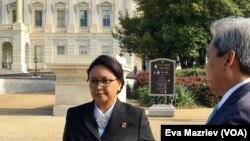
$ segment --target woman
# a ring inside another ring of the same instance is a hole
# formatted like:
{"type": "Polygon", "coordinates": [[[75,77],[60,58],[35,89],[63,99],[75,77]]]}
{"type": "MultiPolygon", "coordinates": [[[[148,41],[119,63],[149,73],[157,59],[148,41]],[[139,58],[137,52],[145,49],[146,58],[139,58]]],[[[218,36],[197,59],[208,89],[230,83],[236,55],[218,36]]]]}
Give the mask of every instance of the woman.
{"type": "Polygon", "coordinates": [[[122,66],[116,59],[106,55],[101,55],[92,62],[87,71],[89,88],[93,99],[91,102],[74,107],[69,109],[67,113],[65,128],[64,130],[63,141],[154,141],[151,129],[144,110],[140,108],[124,103],[119,100],[117,96],[121,90],[124,84],[124,79],[122,66]]]}

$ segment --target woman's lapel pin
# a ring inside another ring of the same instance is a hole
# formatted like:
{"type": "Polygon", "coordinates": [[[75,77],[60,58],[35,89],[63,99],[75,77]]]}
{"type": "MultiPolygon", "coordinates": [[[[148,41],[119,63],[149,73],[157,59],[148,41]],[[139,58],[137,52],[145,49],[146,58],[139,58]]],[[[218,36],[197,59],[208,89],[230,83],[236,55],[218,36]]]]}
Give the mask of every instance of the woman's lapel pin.
{"type": "Polygon", "coordinates": [[[127,123],[125,122],[122,123],[122,128],[126,128],[127,127],[127,123]]]}

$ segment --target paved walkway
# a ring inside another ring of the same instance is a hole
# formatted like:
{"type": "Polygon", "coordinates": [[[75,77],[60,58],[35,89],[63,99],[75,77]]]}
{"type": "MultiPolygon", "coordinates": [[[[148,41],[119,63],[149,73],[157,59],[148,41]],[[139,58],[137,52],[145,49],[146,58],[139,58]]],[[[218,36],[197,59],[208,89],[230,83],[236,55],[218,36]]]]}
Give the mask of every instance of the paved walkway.
{"type": "MultiPolygon", "coordinates": [[[[31,93],[5,94],[0,94],[0,141],[61,141],[65,122],[65,117],[58,117],[52,116],[52,109],[55,102],[55,97],[54,92],[33,92],[31,93]]],[[[193,109],[175,109],[175,117],[149,117],[149,119],[153,132],[156,141],[160,141],[160,125],[186,124],[204,124],[206,120],[212,109],[208,108],[197,108],[193,109]]],[[[148,112],[146,108],[146,113],[148,112]]]]}

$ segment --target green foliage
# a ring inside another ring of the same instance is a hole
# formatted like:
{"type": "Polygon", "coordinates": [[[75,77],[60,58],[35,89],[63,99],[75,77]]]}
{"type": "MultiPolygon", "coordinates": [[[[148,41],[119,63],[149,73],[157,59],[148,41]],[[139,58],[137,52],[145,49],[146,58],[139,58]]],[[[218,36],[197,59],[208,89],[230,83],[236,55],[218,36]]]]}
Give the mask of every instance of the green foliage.
{"type": "Polygon", "coordinates": [[[206,81],[205,75],[202,75],[198,76],[193,76],[177,77],[176,82],[177,85],[180,85],[185,87],[189,89],[188,90],[192,91],[193,94],[196,98],[197,96],[197,101],[204,106],[212,107],[218,102],[220,98],[217,96],[212,94],[207,84],[207,79],[206,81]]]}
{"type": "Polygon", "coordinates": [[[194,76],[205,75],[205,70],[204,69],[196,68],[191,68],[189,69],[182,69],[176,70],[176,76],[179,77],[190,76],[194,76]]]}
{"type": "Polygon", "coordinates": [[[134,98],[140,101],[141,104],[147,106],[151,106],[153,103],[153,99],[150,95],[149,97],[149,90],[148,86],[144,86],[142,87],[138,87],[138,88],[133,90],[132,92],[133,98],[134,98]]]}
{"type": "Polygon", "coordinates": [[[176,87],[175,94],[171,101],[172,104],[176,107],[187,107],[191,108],[197,106],[196,102],[196,98],[195,96],[191,94],[191,91],[187,89],[187,88],[183,86],[177,85],[176,87]]]}
{"type": "MultiPolygon", "coordinates": [[[[195,96],[191,94],[191,93],[188,89],[183,86],[177,86],[176,89],[176,94],[174,94],[174,96],[169,99],[171,100],[170,103],[172,104],[176,107],[182,107],[191,108],[197,106],[196,101],[194,100],[196,100],[195,96]]],[[[169,103],[166,97],[162,96],[149,96],[149,90],[148,86],[144,86],[133,90],[132,93],[132,97],[129,98],[131,98],[139,100],[142,105],[146,106],[150,106],[154,104],[169,104],[169,103]]]]}
{"type": "Polygon", "coordinates": [[[197,65],[201,65],[205,64],[206,49],[211,39],[211,35],[209,30],[210,26],[213,21],[224,17],[233,16],[250,16],[250,4],[249,0],[175,0],[134,0],[138,6],[137,11],[133,16],[128,14],[128,12],[121,14],[119,20],[121,26],[117,26],[112,34],[114,38],[118,39],[123,52],[134,53],[146,60],[149,60],[157,58],[167,58],[178,61],[182,68],[192,68],[195,61],[197,65]]]}
{"type": "Polygon", "coordinates": [[[149,96],[149,74],[147,71],[143,72],[137,74],[132,92],[130,87],[127,87],[128,94],[128,98],[136,99],[140,101],[143,105],[149,106],[153,104],[153,103],[158,104],[168,104],[171,102],[174,106],[181,107],[192,107],[196,105],[199,106],[213,107],[219,100],[220,98],[217,96],[212,94],[207,84],[207,82],[205,77],[205,73],[204,69],[201,69],[198,68],[194,69],[190,69],[178,70],[176,73],[176,90],[175,88],[176,93],[173,97],[153,96],[149,96]],[[173,98],[172,101],[171,100],[170,102],[171,98],[173,98]]]}

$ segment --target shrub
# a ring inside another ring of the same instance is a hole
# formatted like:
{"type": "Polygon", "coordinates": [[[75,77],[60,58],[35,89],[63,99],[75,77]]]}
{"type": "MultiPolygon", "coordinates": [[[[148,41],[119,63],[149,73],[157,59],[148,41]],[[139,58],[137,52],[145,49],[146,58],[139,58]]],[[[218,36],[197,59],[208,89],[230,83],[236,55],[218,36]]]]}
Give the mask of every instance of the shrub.
{"type": "Polygon", "coordinates": [[[184,69],[176,70],[176,76],[180,77],[189,76],[196,76],[205,75],[205,70],[200,68],[194,68],[196,69],[193,68],[191,69],[184,69]]]}
{"type": "Polygon", "coordinates": [[[141,105],[147,106],[151,106],[153,104],[172,104],[177,107],[195,107],[196,105],[195,98],[188,89],[182,86],[177,86],[176,89],[176,93],[173,97],[167,96],[149,96],[149,87],[145,86],[143,87],[139,87],[139,88],[132,91],[133,98],[138,100],[139,101],[141,105]]]}
{"type": "MultiPolygon", "coordinates": [[[[176,90],[180,98],[174,97],[174,101],[178,101],[175,106],[179,106],[183,105],[183,103],[192,103],[190,99],[194,99],[197,105],[212,107],[218,102],[220,98],[216,96],[211,93],[206,81],[204,69],[187,69],[183,70],[178,70],[176,74],[177,74],[176,79],[176,90]],[[186,91],[188,92],[183,92],[186,91]]],[[[159,104],[168,104],[169,102],[169,97],[153,96],[149,96],[149,73],[148,71],[144,71],[137,74],[135,80],[132,92],[130,92],[131,96],[129,96],[130,98],[139,99],[142,104],[147,105],[151,105],[152,103],[159,104]]],[[[185,104],[187,106],[192,106],[192,104],[185,104]]]]}
{"type": "Polygon", "coordinates": [[[176,82],[177,85],[181,85],[187,87],[188,89],[188,90],[192,91],[193,95],[195,95],[195,96],[202,106],[205,106],[212,107],[219,101],[219,97],[215,95],[212,94],[207,84],[207,79],[206,81],[205,75],[201,75],[199,76],[177,77],[176,82]]]}
{"type": "Polygon", "coordinates": [[[185,87],[186,86],[177,85],[176,88],[175,94],[172,99],[171,102],[175,107],[193,107],[197,106],[196,101],[196,97],[190,93],[192,92],[185,87]]]}
{"type": "Polygon", "coordinates": [[[136,89],[140,87],[149,86],[149,72],[147,71],[143,71],[139,73],[136,75],[136,76],[133,88],[136,89]]]}
{"type": "Polygon", "coordinates": [[[138,87],[138,88],[133,90],[132,93],[134,98],[140,101],[141,104],[147,106],[151,106],[153,103],[153,99],[150,95],[149,97],[149,90],[148,86],[144,86],[142,87],[138,87]]]}

